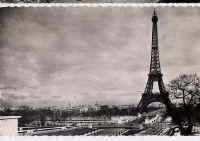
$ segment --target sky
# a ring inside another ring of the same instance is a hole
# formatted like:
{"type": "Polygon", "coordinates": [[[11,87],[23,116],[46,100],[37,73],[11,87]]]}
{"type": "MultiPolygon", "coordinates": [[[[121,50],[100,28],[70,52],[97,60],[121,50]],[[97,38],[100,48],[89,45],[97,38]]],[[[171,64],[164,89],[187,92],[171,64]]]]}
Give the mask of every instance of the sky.
{"type": "MultiPolygon", "coordinates": [[[[0,24],[0,89],[1,98],[15,105],[46,106],[60,106],[84,104],[94,104],[97,102],[100,104],[118,105],[127,104],[136,104],[138,103],[145,88],[150,63],[152,24],[151,19],[154,8],[118,7],[74,7],[58,8],[0,8],[0,15],[1,19],[0,24]]],[[[185,73],[195,73],[199,74],[200,66],[199,58],[200,54],[200,25],[200,8],[174,8],[166,7],[164,8],[156,8],[158,16],[158,30],[161,68],[165,85],[179,75],[185,73]]]]}

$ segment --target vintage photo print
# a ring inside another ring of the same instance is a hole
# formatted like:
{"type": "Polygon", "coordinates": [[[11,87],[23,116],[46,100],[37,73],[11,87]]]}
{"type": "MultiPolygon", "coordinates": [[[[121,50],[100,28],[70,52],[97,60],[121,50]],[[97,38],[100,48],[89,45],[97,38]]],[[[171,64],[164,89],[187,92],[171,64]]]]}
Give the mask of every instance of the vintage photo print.
{"type": "Polygon", "coordinates": [[[18,7],[12,8],[0,8],[0,126],[0,136],[145,136],[149,135],[164,136],[198,136],[200,132],[200,64],[199,60],[200,52],[199,46],[200,42],[200,7],[151,7],[139,8],[131,7],[47,7],[39,8],[35,7],[29,8],[18,7]]]}

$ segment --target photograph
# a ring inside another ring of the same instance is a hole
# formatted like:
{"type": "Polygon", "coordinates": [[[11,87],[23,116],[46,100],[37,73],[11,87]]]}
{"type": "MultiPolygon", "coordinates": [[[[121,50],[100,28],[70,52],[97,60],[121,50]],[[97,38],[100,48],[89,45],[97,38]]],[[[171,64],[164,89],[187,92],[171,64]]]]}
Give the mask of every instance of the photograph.
{"type": "Polygon", "coordinates": [[[8,7],[0,8],[0,127],[0,136],[196,136],[200,135],[200,64],[198,60],[200,55],[199,41],[200,33],[200,8],[195,7],[93,7],[81,7],[8,7]]]}

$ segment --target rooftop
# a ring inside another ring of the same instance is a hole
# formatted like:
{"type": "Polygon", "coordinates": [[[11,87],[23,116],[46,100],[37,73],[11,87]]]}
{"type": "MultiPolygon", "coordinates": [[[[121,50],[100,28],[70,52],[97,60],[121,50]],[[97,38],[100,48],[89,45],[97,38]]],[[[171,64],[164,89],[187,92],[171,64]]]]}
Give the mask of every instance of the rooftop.
{"type": "Polygon", "coordinates": [[[0,116],[0,120],[11,119],[17,119],[22,117],[20,116],[0,116]]]}

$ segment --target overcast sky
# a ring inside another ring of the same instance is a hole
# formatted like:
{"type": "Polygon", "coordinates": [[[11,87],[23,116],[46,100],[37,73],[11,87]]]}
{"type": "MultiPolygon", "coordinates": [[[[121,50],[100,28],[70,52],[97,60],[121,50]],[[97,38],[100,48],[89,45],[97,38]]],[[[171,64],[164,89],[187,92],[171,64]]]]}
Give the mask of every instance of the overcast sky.
{"type": "MultiPolygon", "coordinates": [[[[86,7],[72,8],[1,8],[0,10],[0,87],[5,89],[1,89],[1,97],[15,104],[24,104],[42,106],[56,105],[61,106],[70,104],[93,104],[96,102],[103,104],[137,104],[145,88],[150,60],[152,23],[151,18],[154,8],[139,8],[131,7],[121,8],[117,7],[97,8],[90,8],[86,7]]],[[[200,8],[170,8],[157,8],[158,18],[159,18],[158,25],[159,40],[161,67],[165,84],[180,74],[187,73],[199,72],[200,68],[200,25],[200,8]]]]}

